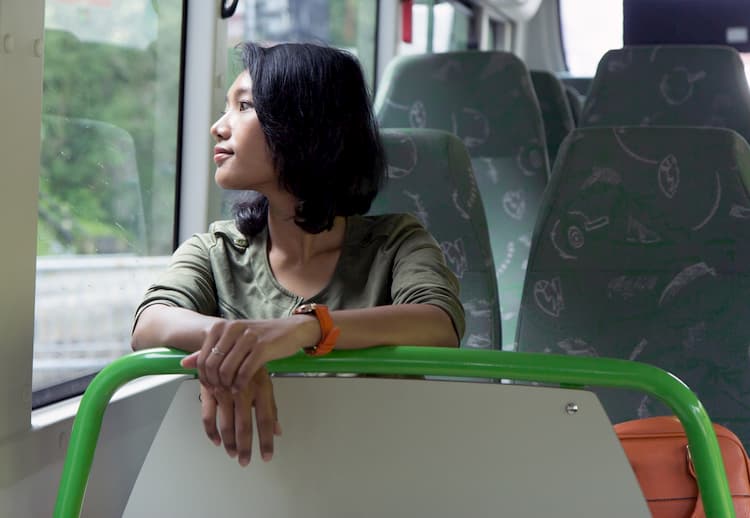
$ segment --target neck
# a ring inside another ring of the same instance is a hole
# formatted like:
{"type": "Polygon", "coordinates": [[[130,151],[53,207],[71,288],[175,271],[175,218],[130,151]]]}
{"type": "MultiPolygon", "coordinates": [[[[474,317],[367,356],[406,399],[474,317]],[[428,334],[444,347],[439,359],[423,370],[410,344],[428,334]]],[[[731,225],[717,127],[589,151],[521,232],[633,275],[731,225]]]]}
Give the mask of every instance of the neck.
{"type": "Polygon", "coordinates": [[[312,234],[305,231],[294,222],[294,211],[295,203],[293,199],[280,203],[273,203],[274,200],[269,200],[268,223],[269,250],[284,257],[286,261],[301,264],[305,264],[319,255],[339,250],[343,244],[346,226],[346,219],[341,216],[335,217],[332,228],[317,234],[312,234]]]}

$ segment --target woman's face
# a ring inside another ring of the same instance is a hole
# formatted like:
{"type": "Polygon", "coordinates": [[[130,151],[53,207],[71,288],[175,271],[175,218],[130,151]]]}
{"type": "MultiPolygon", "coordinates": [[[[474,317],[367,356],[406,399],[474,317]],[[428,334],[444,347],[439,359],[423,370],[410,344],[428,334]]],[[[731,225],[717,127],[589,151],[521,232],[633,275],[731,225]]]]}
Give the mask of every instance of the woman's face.
{"type": "Polygon", "coordinates": [[[274,168],[269,149],[262,128],[255,111],[252,96],[252,81],[248,72],[244,70],[234,81],[227,93],[225,112],[211,127],[210,132],[217,142],[214,151],[214,161],[216,165],[215,180],[218,185],[226,189],[264,191],[269,188],[278,189],[278,176],[274,168]]]}

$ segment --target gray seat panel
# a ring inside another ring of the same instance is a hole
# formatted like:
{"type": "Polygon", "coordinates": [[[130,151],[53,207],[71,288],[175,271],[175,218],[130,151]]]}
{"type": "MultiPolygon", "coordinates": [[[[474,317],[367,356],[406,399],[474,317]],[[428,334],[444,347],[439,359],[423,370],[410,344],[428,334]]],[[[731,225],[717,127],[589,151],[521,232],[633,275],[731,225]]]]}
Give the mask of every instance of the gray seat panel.
{"type": "Polygon", "coordinates": [[[750,141],[750,93],[741,58],[735,48],[719,46],[668,45],[664,46],[634,46],[608,51],[601,60],[589,94],[586,99],[579,126],[600,126],[633,125],[651,126],[662,125],[723,127],[735,130],[750,141]]]}
{"type": "Polygon", "coordinates": [[[525,65],[513,54],[502,52],[478,52],[474,51],[400,57],[391,62],[385,74],[374,106],[381,126],[387,128],[411,127],[440,129],[456,134],[466,147],[471,157],[486,213],[499,290],[503,322],[503,346],[512,348],[531,234],[541,198],[549,173],[544,130],[538,103],[525,65]]]}
{"type": "Polygon", "coordinates": [[[466,314],[466,331],[461,346],[486,349],[500,347],[501,329],[497,289],[495,281],[493,260],[482,202],[474,177],[470,160],[461,141],[445,131],[405,129],[381,131],[388,164],[388,181],[376,198],[370,212],[374,214],[408,212],[414,214],[437,240],[446,258],[446,262],[460,281],[460,295],[466,314]]]}

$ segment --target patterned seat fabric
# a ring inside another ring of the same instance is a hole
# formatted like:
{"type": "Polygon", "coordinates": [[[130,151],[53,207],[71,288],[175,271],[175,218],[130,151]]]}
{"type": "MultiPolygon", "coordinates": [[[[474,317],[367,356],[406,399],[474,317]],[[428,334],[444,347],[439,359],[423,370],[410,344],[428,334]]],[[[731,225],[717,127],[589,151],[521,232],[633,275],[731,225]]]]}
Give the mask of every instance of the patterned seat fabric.
{"type": "Polygon", "coordinates": [[[736,50],[730,47],[714,46],[638,46],[608,51],[601,60],[590,92],[584,106],[580,126],[640,125],[645,126],[665,125],[722,127],[733,129],[750,141],[750,95],[742,61],[736,50]]]}
{"type": "MultiPolygon", "coordinates": [[[[744,139],[732,130],[707,128],[578,128],[563,144],[535,229],[518,329],[519,350],[630,359],[653,364],[676,374],[696,392],[713,420],[730,427],[750,446],[750,303],[750,200],[747,187],[750,182],[750,149],[744,139]]],[[[667,412],[666,408],[642,394],[597,390],[613,422],[667,412]]]]}
{"type": "Polygon", "coordinates": [[[482,203],[473,174],[470,160],[462,143],[454,136],[443,131],[403,129],[381,131],[388,164],[388,181],[373,203],[371,214],[412,212],[433,235],[440,245],[449,266],[460,281],[460,295],[466,314],[466,331],[461,346],[471,348],[500,348],[501,329],[497,289],[487,227],[482,203]]]}
{"type": "Polygon", "coordinates": [[[398,57],[389,64],[375,102],[375,110],[382,127],[391,128],[411,127],[441,129],[456,134],[468,149],[484,204],[488,223],[503,316],[503,347],[512,348],[531,235],[540,201],[549,173],[544,131],[540,111],[527,69],[519,59],[510,53],[470,51],[398,57]]]}
{"type": "Polygon", "coordinates": [[[544,125],[549,162],[553,165],[561,142],[574,127],[574,119],[565,88],[560,80],[550,72],[538,70],[531,70],[530,75],[541,111],[544,125]]]}

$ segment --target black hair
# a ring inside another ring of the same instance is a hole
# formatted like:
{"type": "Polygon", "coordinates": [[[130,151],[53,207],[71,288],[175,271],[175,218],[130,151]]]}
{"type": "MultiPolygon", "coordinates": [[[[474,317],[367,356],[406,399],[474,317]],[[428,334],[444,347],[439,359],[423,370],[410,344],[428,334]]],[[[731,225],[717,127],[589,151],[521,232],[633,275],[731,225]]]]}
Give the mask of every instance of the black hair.
{"type": "MultiPolygon", "coordinates": [[[[265,48],[251,42],[240,45],[243,65],[252,79],[252,94],[256,112],[267,142],[280,185],[298,200],[295,212],[295,223],[309,234],[331,229],[335,217],[366,213],[385,178],[385,164],[377,124],[372,112],[370,96],[358,60],[348,52],[320,45],[289,43],[265,48]]],[[[252,197],[235,205],[234,210],[236,226],[244,235],[253,236],[266,227],[269,201],[260,193],[254,193],[252,197]]]]}

